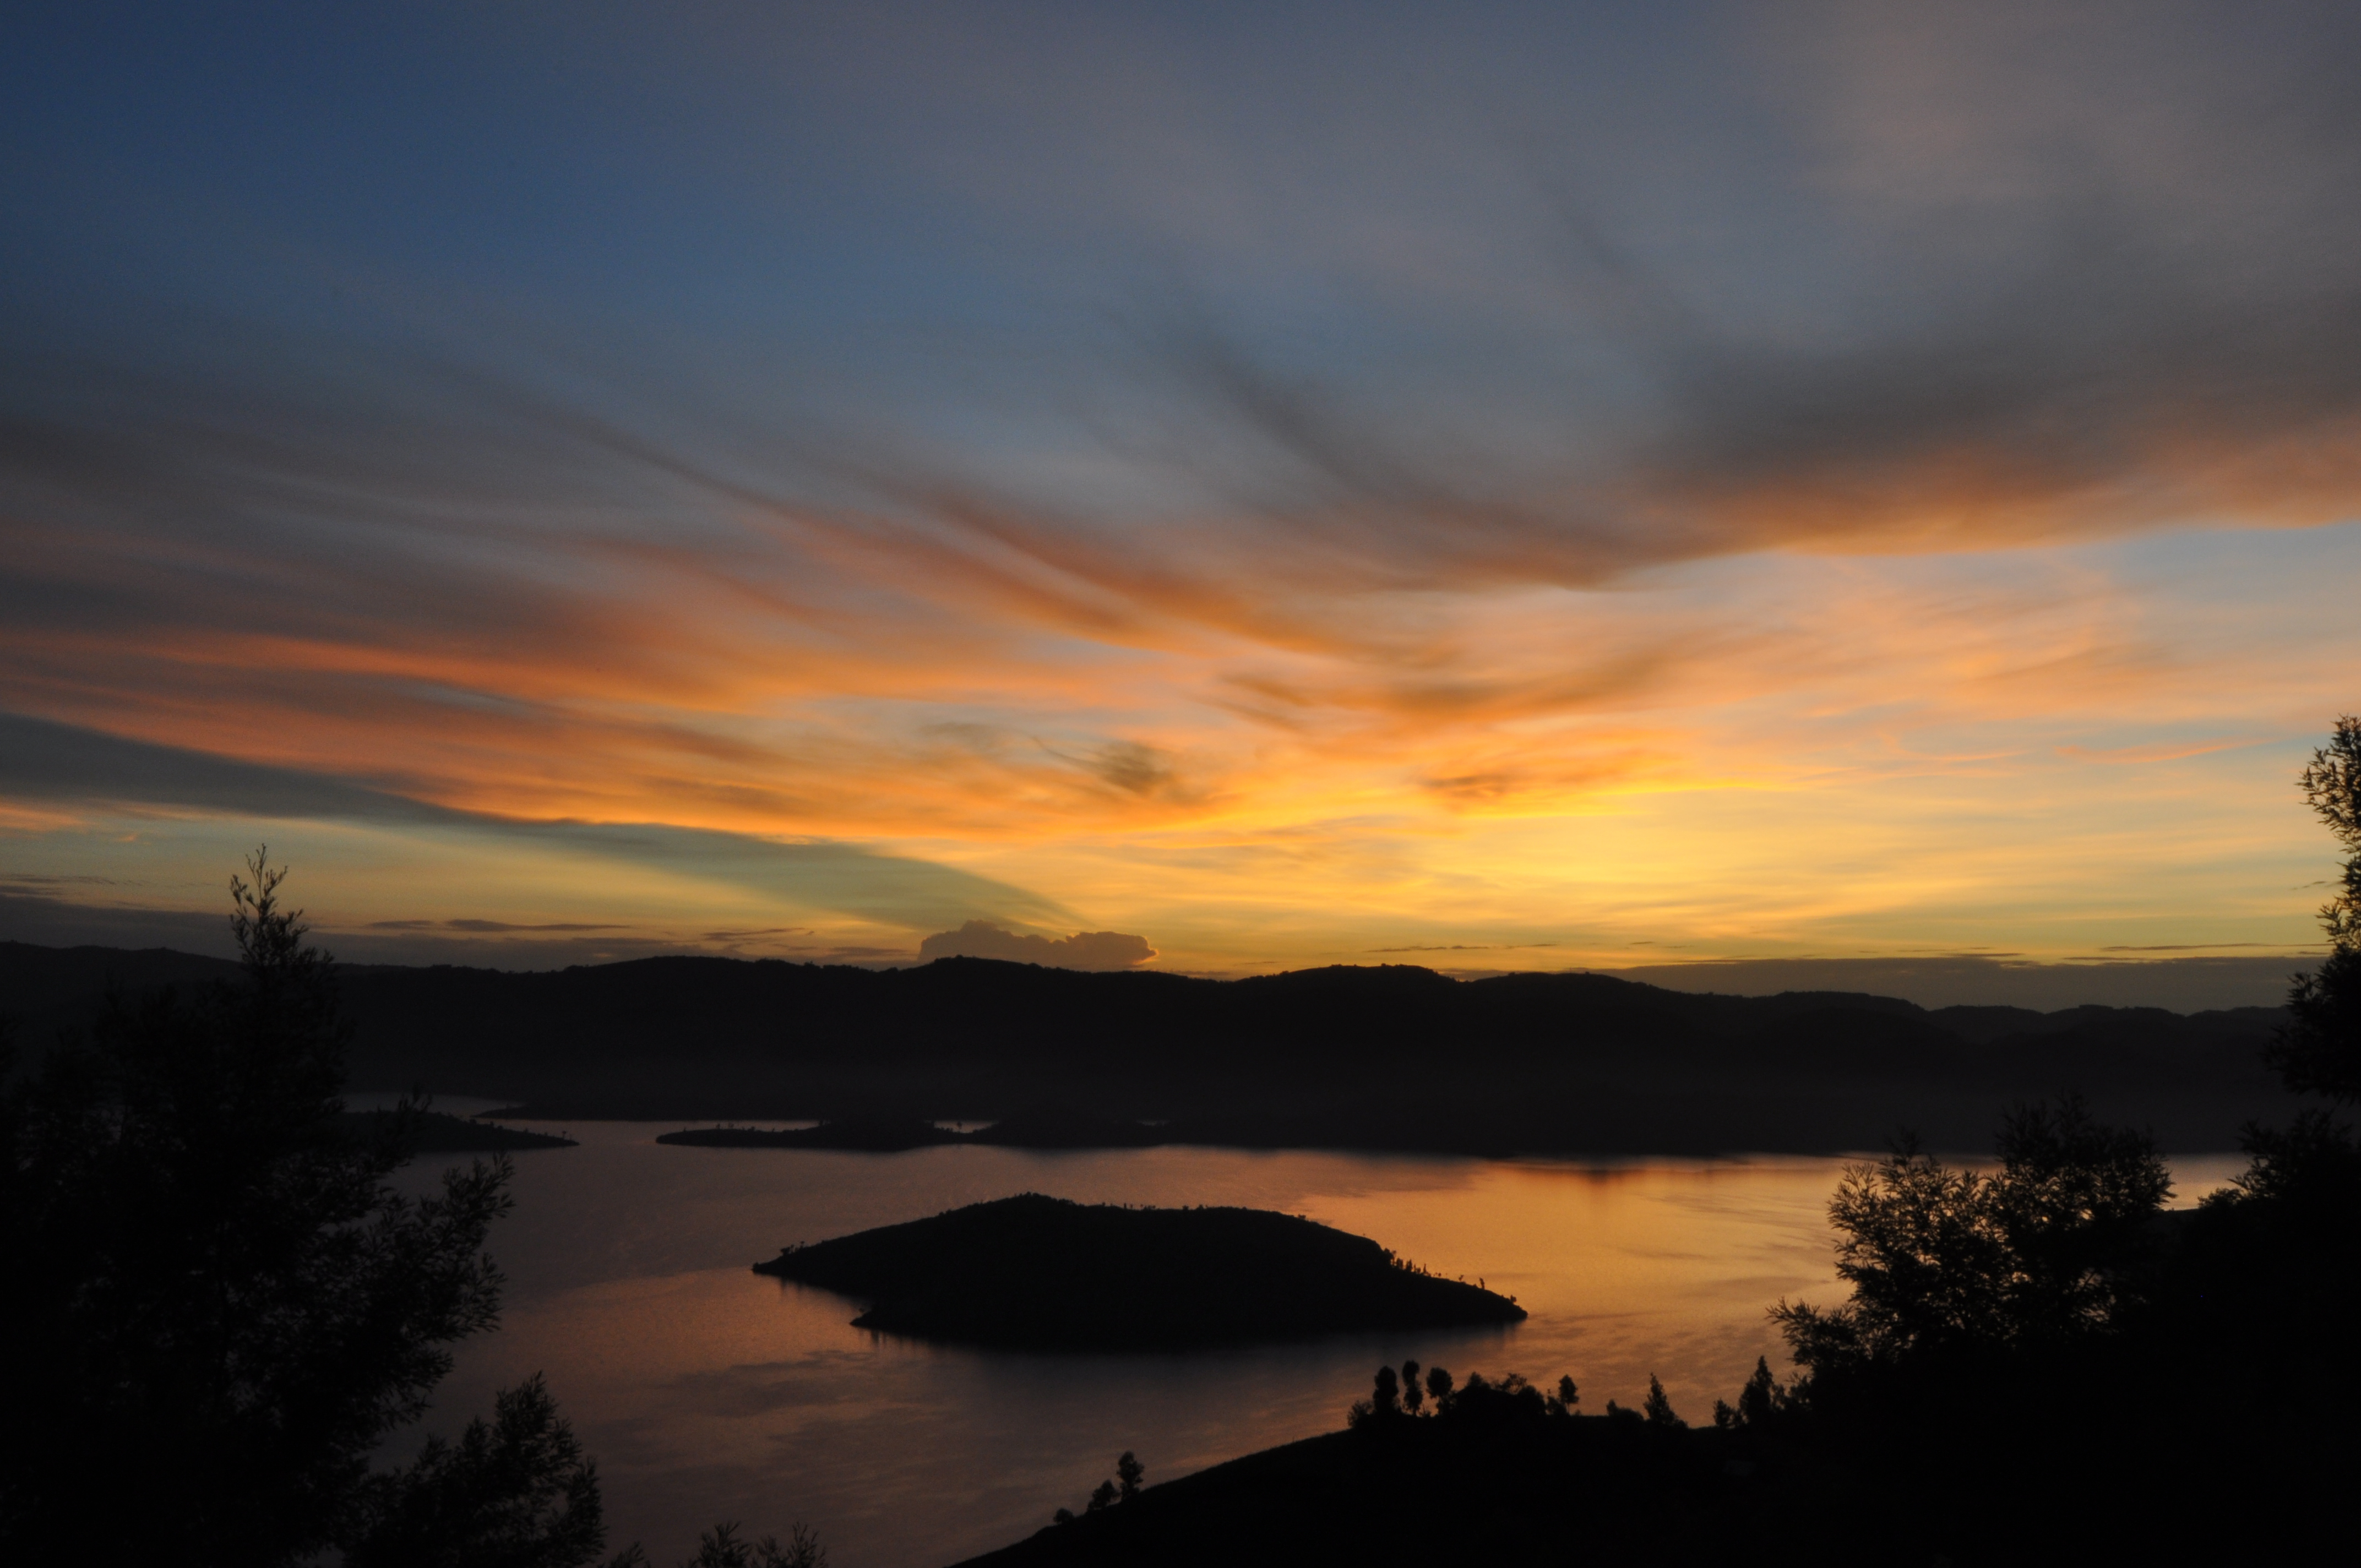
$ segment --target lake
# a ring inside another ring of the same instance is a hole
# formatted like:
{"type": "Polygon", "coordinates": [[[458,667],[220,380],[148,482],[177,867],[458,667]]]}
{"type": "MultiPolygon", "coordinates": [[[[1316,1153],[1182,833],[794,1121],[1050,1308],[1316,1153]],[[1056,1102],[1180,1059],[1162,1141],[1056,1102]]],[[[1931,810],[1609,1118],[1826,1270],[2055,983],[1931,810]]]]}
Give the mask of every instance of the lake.
{"type": "MultiPolygon", "coordinates": [[[[1128,1448],[1157,1483],[1262,1447],[1335,1429],[1380,1362],[1578,1380],[1583,1409],[1640,1401],[1654,1371],[1685,1418],[1703,1421],[1766,1354],[1786,1372],[1764,1310],[1783,1296],[1838,1301],[1824,1210],[1844,1160],[1795,1157],[1579,1163],[1182,1148],[1062,1153],[955,1146],[890,1155],[673,1147],[652,1141],[678,1123],[573,1125],[582,1147],[517,1157],[514,1212],[495,1229],[490,1249],[510,1279],[501,1330],[463,1347],[429,1427],[448,1432],[490,1407],[492,1390],[540,1371],[599,1465],[615,1547],[638,1539],[661,1568],[690,1553],[698,1530],[724,1519],[781,1535],[798,1519],[818,1530],[837,1568],[934,1568],[1027,1535],[1082,1500],[1128,1448]],[[749,1272],[787,1242],[812,1241],[1027,1190],[1094,1202],[1244,1205],[1297,1213],[1372,1238],[1419,1264],[1514,1295],[1532,1316],[1512,1329],[1349,1336],[1304,1344],[1170,1354],[1058,1356],[931,1346],[853,1330],[854,1302],[749,1272]]],[[[2182,1203],[2227,1179],[2244,1161],[2222,1157],[2174,1161],[2182,1203]]],[[[401,1177],[413,1191],[430,1186],[440,1163],[419,1162],[401,1177]]]]}

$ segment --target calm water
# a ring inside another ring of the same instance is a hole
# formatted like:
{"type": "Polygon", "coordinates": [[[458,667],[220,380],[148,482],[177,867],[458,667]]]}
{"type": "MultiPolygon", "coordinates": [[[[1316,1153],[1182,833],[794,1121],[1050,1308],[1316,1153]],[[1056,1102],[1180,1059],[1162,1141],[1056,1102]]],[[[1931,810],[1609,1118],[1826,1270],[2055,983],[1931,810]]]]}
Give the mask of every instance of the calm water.
{"type": "MultiPolygon", "coordinates": [[[[616,1542],[640,1539],[661,1565],[687,1554],[698,1530],[720,1519],[780,1534],[796,1519],[818,1528],[839,1568],[930,1568],[1018,1539],[1083,1499],[1124,1449],[1136,1450],[1154,1483],[1259,1448],[1336,1428],[1380,1360],[1578,1379],[1586,1409],[1641,1399],[1653,1370],[1685,1416],[1705,1419],[1766,1353],[1784,1370],[1763,1310],[1783,1295],[1837,1299],[1823,1208],[1843,1161],[1797,1158],[1588,1165],[1181,1149],[1058,1154],[959,1146],[890,1155],[660,1147],[652,1138],[676,1123],[575,1125],[582,1147],[518,1157],[514,1210],[491,1244],[511,1281],[501,1331],[464,1349],[434,1424],[445,1431],[489,1406],[491,1390],[540,1370],[598,1462],[616,1542]],[[1185,1354],[1061,1357],[938,1348],[853,1330],[846,1299],[748,1272],[786,1242],[815,1240],[1029,1190],[1089,1201],[1241,1204],[1298,1213],[1374,1238],[1419,1263],[1514,1294],[1533,1315],[1513,1330],[1349,1337],[1309,1345],[1185,1354]]],[[[2238,1160],[2180,1161],[2183,1201],[2224,1179],[2238,1160]]]]}

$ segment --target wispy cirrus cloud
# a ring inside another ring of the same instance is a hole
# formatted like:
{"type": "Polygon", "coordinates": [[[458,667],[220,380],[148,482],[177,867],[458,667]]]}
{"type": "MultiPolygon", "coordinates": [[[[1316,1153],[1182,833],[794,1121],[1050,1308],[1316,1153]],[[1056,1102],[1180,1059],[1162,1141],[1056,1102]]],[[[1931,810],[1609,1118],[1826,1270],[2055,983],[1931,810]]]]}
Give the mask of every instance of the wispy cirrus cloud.
{"type": "MultiPolygon", "coordinates": [[[[2078,846],[2050,859],[2126,892],[2154,865],[2101,807],[2131,773],[2199,766],[2226,734],[2280,749],[2336,706],[2361,476],[2361,114],[2337,70],[2354,25],[2334,10],[1823,6],[1675,16],[1232,22],[1195,11],[884,18],[863,8],[667,25],[504,11],[459,56],[537,60],[500,102],[552,134],[502,140],[511,159],[361,159],[389,125],[473,123],[484,86],[416,63],[287,107],[245,145],[179,104],[258,65],[133,38],[145,98],[94,82],[79,108],[26,66],[9,114],[41,115],[77,205],[16,174],[0,417],[0,707],[21,739],[0,828],[52,842],[108,801],[478,834],[730,885],[918,935],[978,920],[1148,930],[1190,963],[1484,934],[1587,899],[1592,924],[1736,944],[1959,899],[1956,804],[1901,803],[1910,790],[1971,784],[2078,846]],[[1706,796],[1789,812],[1765,856],[1690,821],[1601,849],[1591,828],[1706,796]],[[1644,855],[1693,896],[1597,886],[1592,868],[1644,855]]],[[[563,908],[382,912],[398,920],[605,927],[568,892],[563,908]]],[[[356,59],[333,18],[275,30],[271,49],[356,59]]],[[[752,905],[680,930],[774,931],[752,905]]],[[[2173,809],[2216,823],[2227,799],[2194,784],[2173,809]]],[[[1982,862],[2039,875],[2034,848],[1982,862]]],[[[830,951],[891,944],[830,927],[830,951]]]]}

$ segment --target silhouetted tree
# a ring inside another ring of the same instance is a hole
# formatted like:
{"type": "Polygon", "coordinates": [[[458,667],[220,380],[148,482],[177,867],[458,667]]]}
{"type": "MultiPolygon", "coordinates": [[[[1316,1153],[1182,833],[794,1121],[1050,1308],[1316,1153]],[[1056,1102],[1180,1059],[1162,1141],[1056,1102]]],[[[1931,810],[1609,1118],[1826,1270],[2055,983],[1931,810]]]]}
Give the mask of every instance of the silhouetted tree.
{"type": "Polygon", "coordinates": [[[2129,1299],[2134,1277],[2121,1267],[2172,1191],[2169,1175],[2147,1133],[2100,1124],[2080,1095],[2067,1095],[2057,1102],[2016,1108],[2006,1115],[1998,1143],[2004,1168],[1985,1185],[1997,1230],[2006,1248],[2011,1270],[2003,1291],[2006,1331],[2020,1339],[2074,1334],[2112,1322],[2129,1299]]]}
{"type": "Polygon", "coordinates": [[[1577,1386],[1570,1375],[1562,1375],[1554,1393],[1545,1401],[1550,1414],[1565,1417],[1574,1413],[1580,1401],[1577,1386]]]}
{"type": "Polygon", "coordinates": [[[1419,1382],[1420,1367],[1416,1360],[1405,1360],[1400,1374],[1400,1396],[1404,1409],[1411,1416],[1419,1415],[1423,1400],[1423,1391],[1419,1382]]]}
{"type": "Polygon", "coordinates": [[[1117,1498],[1117,1489],[1114,1482],[1104,1479],[1091,1495],[1086,1505],[1087,1511],[1093,1512],[1099,1511],[1114,1504],[1117,1498]]]}
{"type": "Polygon", "coordinates": [[[1144,1475],[1144,1468],[1131,1451],[1126,1451],[1119,1457],[1116,1467],[1117,1477],[1119,1482],[1119,1501],[1128,1502],[1139,1495],[1144,1475]]]}
{"type": "Polygon", "coordinates": [[[1777,1387],[1764,1357],[1758,1357],[1757,1368],[1741,1388],[1737,1407],[1717,1398],[1715,1405],[1715,1426],[1725,1431],[1741,1431],[1763,1426],[1771,1417],[1777,1387]]]}
{"type": "Polygon", "coordinates": [[[1547,1409],[1543,1395],[1519,1375],[1511,1373],[1495,1382],[1479,1374],[1471,1374],[1466,1382],[1438,1404],[1437,1419],[1453,1427],[1494,1429],[1521,1426],[1546,1416],[1547,1409]]]}
{"type": "Polygon", "coordinates": [[[1382,1365],[1375,1374],[1372,1405],[1374,1417],[1383,1420],[1400,1413],[1398,1378],[1394,1368],[1382,1365]]]}
{"type": "Polygon", "coordinates": [[[1905,1138],[1884,1161],[1848,1168],[1829,1208],[1839,1235],[1838,1273],[1853,1287],[1853,1299],[1834,1310],[1782,1302],[1774,1310],[1799,1364],[1814,1374],[1894,1365],[1922,1353],[2058,1340],[2107,1325],[2125,1303],[2133,1281],[2118,1263],[2170,1192],[2169,1179],[2147,1135],[2097,1124],[2080,1096],[2067,1096],[2055,1106],[2022,1107],[2008,1116],[1998,1142],[2004,1168],[1993,1177],[1946,1168],[1905,1138]]]}
{"type": "Polygon", "coordinates": [[[2252,1157],[2249,1168],[2232,1181],[2238,1198],[2309,1206],[2325,1203],[2351,1212],[2361,1212],[2361,1151],[2348,1129],[2336,1123],[2330,1113],[2316,1110],[2300,1113],[2291,1126],[2284,1131],[2249,1127],[2245,1144],[2252,1157]]]}
{"type": "Polygon", "coordinates": [[[360,1501],[361,1522],[346,1554],[346,1568],[414,1568],[479,1563],[511,1568],[577,1564],[596,1556],[606,1537],[594,1466],[583,1456],[577,1440],[537,1376],[522,1387],[497,1395],[493,1422],[473,1420],[456,1444],[431,1438],[417,1460],[407,1468],[369,1477],[360,1501]]]}
{"type": "MultiPolygon", "coordinates": [[[[683,1563],[680,1568],[827,1568],[829,1555],[815,1533],[799,1522],[793,1527],[789,1541],[784,1547],[774,1536],[749,1542],[738,1537],[736,1523],[725,1523],[701,1534],[697,1554],[683,1563]]],[[[636,1547],[629,1556],[634,1563],[642,1560],[636,1547]]]]}
{"type": "Polygon", "coordinates": [[[2348,1102],[2361,1100],[2361,719],[2349,715],[2339,718],[2329,745],[2317,749],[2299,781],[2307,799],[2347,854],[2340,869],[2337,893],[2318,913],[2332,948],[2317,970],[2296,978],[2287,1003],[2290,1017],[2275,1042],[2270,1058],[2291,1090],[2348,1102]]]}
{"type": "Polygon", "coordinates": [[[0,1092],[0,1245],[11,1278],[0,1303],[7,1393],[0,1420],[0,1532],[16,1562],[82,1560],[100,1530],[116,1561],[267,1564],[302,1561],[336,1545],[368,1552],[368,1529],[399,1521],[473,1519],[522,1551],[540,1529],[539,1551],[502,1562],[587,1562],[602,1538],[595,1482],[537,1385],[504,1398],[495,1423],[428,1453],[397,1482],[366,1483],[370,1455],[391,1431],[417,1417],[450,1363],[448,1345],[495,1322],[500,1277],[480,1249],[489,1224],[507,1209],[505,1160],[448,1172],[437,1196],[411,1201],[389,1186],[413,1115],[405,1110],[360,1140],[340,1124],[346,1037],[328,956],[306,944],[301,915],[280,907],[280,872],[259,851],[231,888],[242,975],[190,995],[112,996],[89,1034],[64,1038],[38,1069],[0,1092]]]}
{"type": "Polygon", "coordinates": [[[1741,1390],[1737,1409],[1738,1425],[1759,1429],[1769,1421],[1776,1406],[1777,1387],[1766,1358],[1758,1356],[1757,1366],[1741,1390]]]}
{"type": "Polygon", "coordinates": [[[1454,1390],[1453,1376],[1444,1367],[1437,1365],[1428,1369],[1425,1376],[1425,1386],[1427,1393],[1439,1406],[1450,1398],[1454,1390]]]}
{"type": "Polygon", "coordinates": [[[1642,1406],[1643,1418],[1649,1424],[1662,1428],[1685,1429],[1686,1424],[1677,1416],[1657,1376],[1652,1373],[1649,1381],[1649,1393],[1642,1406]]]}

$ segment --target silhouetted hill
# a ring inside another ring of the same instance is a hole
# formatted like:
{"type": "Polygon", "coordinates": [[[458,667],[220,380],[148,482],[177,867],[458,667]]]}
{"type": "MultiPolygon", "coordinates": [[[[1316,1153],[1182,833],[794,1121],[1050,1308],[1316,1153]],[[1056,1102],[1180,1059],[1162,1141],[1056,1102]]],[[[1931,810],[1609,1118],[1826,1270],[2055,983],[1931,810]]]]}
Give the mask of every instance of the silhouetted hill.
{"type": "MultiPolygon", "coordinates": [[[[448,967],[348,969],[357,1086],[500,1097],[538,1114],[694,1120],[902,1118],[983,1121],[1059,1115],[1073,1129],[1156,1121],[1199,1141],[1494,1153],[1811,1151],[1872,1147],[1906,1124],[1936,1146],[1982,1148],[1995,1115],[2010,1100],[2081,1087],[2113,1118],[2151,1124],[2168,1148],[2229,1148],[2243,1121],[2287,1115],[2290,1103],[2257,1059],[2277,1009],[2178,1014],[2153,1009],[1921,1008],[1897,999],[1828,992],[1752,998],[1679,992],[1597,974],[1521,974],[1462,982],[1414,966],[1335,967],[1225,982],[1151,972],[1085,973],[966,958],[894,971],[683,956],[527,973],[448,967]]],[[[0,1009],[30,1015],[29,1047],[95,999],[110,968],[131,984],[227,972],[229,966],[181,954],[46,948],[0,946],[0,1009]]]]}
{"type": "Polygon", "coordinates": [[[1428,1276],[1398,1262],[1375,1242],[1291,1215],[1242,1208],[1136,1209],[1025,1194],[781,1252],[755,1271],[818,1286],[870,1302],[855,1326],[932,1339],[1046,1349],[1152,1349],[1300,1337],[1338,1332],[1510,1323],[1528,1315],[1509,1299],[1463,1281],[1428,1276]]]}
{"type": "Polygon", "coordinates": [[[1402,1422],[1381,1442],[1362,1431],[1335,1431],[1245,1456],[1144,1490],[1130,1501],[1093,1511],[962,1563],[957,1568],[1193,1568],[1203,1563],[1294,1568],[1301,1564],[1521,1564],[1608,1559],[1681,1563],[1849,1562],[1852,1556],[1820,1529],[1835,1519],[1785,1517],[1772,1530],[1762,1517],[1767,1477],[1726,1473],[1728,1445],[1721,1432],[1663,1431],[1632,1420],[1579,1416],[1526,1435],[1454,1428],[1433,1421],[1402,1422]]]}
{"type": "Polygon", "coordinates": [[[45,1047],[60,1027],[82,1024],[94,1014],[109,985],[133,995],[162,985],[195,986],[235,977],[240,971],[236,963],[164,948],[126,949],[89,946],[56,948],[7,940],[0,943],[0,1015],[14,1018],[20,1031],[20,1047],[37,1051],[45,1047]]]}

